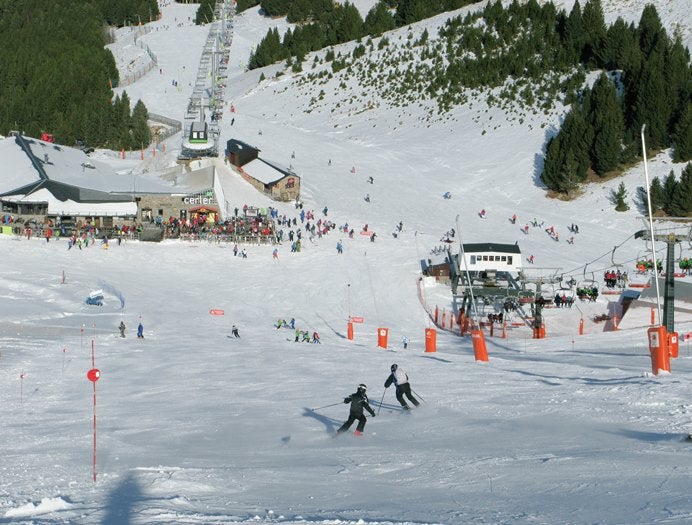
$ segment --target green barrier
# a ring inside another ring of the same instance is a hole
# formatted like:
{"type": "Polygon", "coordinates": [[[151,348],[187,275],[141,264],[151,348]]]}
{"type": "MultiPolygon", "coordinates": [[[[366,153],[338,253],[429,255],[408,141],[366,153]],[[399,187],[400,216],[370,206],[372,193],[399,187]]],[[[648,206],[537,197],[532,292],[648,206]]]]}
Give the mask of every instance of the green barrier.
{"type": "Polygon", "coordinates": [[[1,226],[0,229],[1,227],[0,233],[5,234],[7,234],[11,235],[13,232],[13,227],[11,226],[1,226]]]}

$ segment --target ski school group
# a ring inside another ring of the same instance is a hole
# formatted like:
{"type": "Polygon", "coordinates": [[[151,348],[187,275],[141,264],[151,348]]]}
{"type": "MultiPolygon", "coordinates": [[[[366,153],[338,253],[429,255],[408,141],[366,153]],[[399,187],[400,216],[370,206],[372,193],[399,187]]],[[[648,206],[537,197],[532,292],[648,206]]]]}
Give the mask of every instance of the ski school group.
{"type": "MultiPolygon", "coordinates": [[[[348,431],[355,421],[359,421],[354,434],[356,436],[362,436],[367,420],[365,413],[367,410],[371,417],[376,417],[376,413],[371,406],[367,394],[367,386],[361,383],[357,388],[356,392],[344,398],[343,403],[350,404],[348,419],[340,426],[336,432],[336,436],[340,435],[348,431]]],[[[396,364],[392,364],[390,368],[390,374],[384,384],[385,391],[379,404],[378,411],[381,406],[387,388],[393,384],[395,385],[395,394],[397,399],[402,406],[402,410],[406,412],[410,410],[407,400],[411,402],[414,406],[418,407],[420,403],[413,395],[408,376],[404,370],[396,364]]],[[[317,411],[329,407],[339,405],[342,403],[335,403],[328,405],[312,409],[312,411],[317,411]]]]}

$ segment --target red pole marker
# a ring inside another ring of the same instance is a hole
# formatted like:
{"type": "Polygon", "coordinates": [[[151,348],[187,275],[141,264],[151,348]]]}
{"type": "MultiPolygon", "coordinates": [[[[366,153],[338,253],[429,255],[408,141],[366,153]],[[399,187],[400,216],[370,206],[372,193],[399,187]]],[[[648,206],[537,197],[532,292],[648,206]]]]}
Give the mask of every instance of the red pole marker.
{"type": "Polygon", "coordinates": [[[22,371],[20,374],[20,405],[23,401],[23,380],[25,376],[24,372],[22,371]]]}
{"type": "Polygon", "coordinates": [[[92,382],[93,388],[93,462],[92,467],[93,477],[93,481],[96,482],[96,454],[97,428],[96,424],[97,420],[96,415],[96,383],[100,378],[101,375],[100,370],[95,367],[95,359],[94,340],[92,337],[92,368],[87,373],[88,380],[92,382]]]}

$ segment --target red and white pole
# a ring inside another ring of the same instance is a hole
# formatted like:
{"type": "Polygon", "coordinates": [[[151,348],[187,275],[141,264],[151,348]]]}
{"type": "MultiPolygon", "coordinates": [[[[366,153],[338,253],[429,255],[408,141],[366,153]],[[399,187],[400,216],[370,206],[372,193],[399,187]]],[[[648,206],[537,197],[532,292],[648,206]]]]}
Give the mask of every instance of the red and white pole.
{"type": "Polygon", "coordinates": [[[95,361],[94,340],[92,337],[92,367],[87,374],[87,378],[92,382],[93,388],[93,463],[92,465],[93,481],[96,482],[96,444],[97,440],[96,411],[96,383],[100,377],[100,371],[95,366],[95,361]]]}

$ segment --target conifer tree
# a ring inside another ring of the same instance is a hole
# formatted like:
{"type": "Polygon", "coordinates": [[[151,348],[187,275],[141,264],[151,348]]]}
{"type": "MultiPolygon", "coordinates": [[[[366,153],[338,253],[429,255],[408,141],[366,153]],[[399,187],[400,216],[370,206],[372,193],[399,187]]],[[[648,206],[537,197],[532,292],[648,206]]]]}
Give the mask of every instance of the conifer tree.
{"type": "Polygon", "coordinates": [[[667,35],[663,27],[655,6],[652,4],[647,4],[644,8],[641,15],[638,27],[640,48],[645,58],[648,58],[653,52],[663,52],[667,44],[667,35]]]}
{"type": "Polygon", "coordinates": [[[603,46],[607,31],[602,6],[600,0],[588,0],[585,5],[582,14],[582,22],[585,33],[583,36],[583,45],[580,58],[582,62],[599,65],[598,57],[603,46]]]}
{"type": "Polygon", "coordinates": [[[671,113],[669,124],[669,130],[671,133],[675,131],[686,107],[691,103],[692,85],[692,69],[690,66],[690,55],[688,50],[684,46],[679,35],[678,35],[666,50],[664,61],[664,66],[665,82],[671,113]]]}
{"type": "MultiPolygon", "coordinates": [[[[148,111],[146,107],[140,99],[136,104],[133,110],[131,120],[131,141],[129,146],[134,149],[139,148],[141,144],[148,145],[151,141],[151,131],[148,124],[148,111]]],[[[121,147],[125,147],[124,143],[121,147]]]]}
{"type": "Polygon", "coordinates": [[[594,84],[591,94],[591,104],[589,116],[589,123],[593,130],[594,136],[590,151],[591,162],[595,172],[602,176],[607,172],[615,168],[621,160],[622,142],[624,127],[623,116],[614,85],[604,72],[594,84]]]}
{"type": "MultiPolygon", "coordinates": [[[[665,205],[666,200],[665,195],[661,181],[658,177],[654,177],[651,181],[649,191],[649,198],[651,202],[651,213],[653,214],[657,212],[662,209],[665,205]]],[[[646,204],[646,196],[644,196],[644,201],[646,204]]]]}
{"type": "Polygon", "coordinates": [[[673,133],[673,160],[676,162],[684,162],[692,159],[692,101],[684,104],[684,108],[673,133]]]}
{"type": "Polygon", "coordinates": [[[632,24],[626,24],[622,18],[618,17],[614,23],[608,27],[602,46],[596,51],[598,63],[607,70],[631,70],[634,63],[639,60],[635,56],[639,50],[636,30],[632,24]]]}
{"type": "Polygon", "coordinates": [[[615,199],[616,203],[615,210],[621,212],[629,210],[629,206],[625,201],[627,195],[627,191],[623,181],[619,183],[618,189],[615,195],[615,199]]]}
{"type": "Polygon", "coordinates": [[[665,179],[663,183],[663,197],[664,201],[663,208],[666,212],[670,214],[670,209],[673,197],[677,189],[678,182],[675,177],[673,170],[671,170],[665,179]]]}
{"type": "Polygon", "coordinates": [[[372,8],[370,10],[366,16],[364,23],[364,32],[373,36],[378,36],[385,32],[395,28],[395,24],[394,19],[385,2],[380,1],[372,8]]]}
{"type": "Polygon", "coordinates": [[[670,200],[670,207],[669,211],[672,216],[681,217],[687,217],[692,211],[692,164],[688,163],[681,173],[680,181],[676,185],[670,200]]]}
{"type": "Polygon", "coordinates": [[[573,63],[579,60],[581,56],[584,40],[584,36],[586,32],[583,23],[581,7],[579,0],[575,0],[570,13],[564,21],[563,34],[563,45],[566,51],[569,63],[573,63]]]}
{"type": "Polygon", "coordinates": [[[652,53],[644,63],[638,80],[634,103],[631,109],[631,133],[636,137],[639,133],[642,125],[646,124],[646,144],[649,149],[656,149],[664,147],[668,144],[668,123],[671,112],[671,108],[669,104],[665,82],[663,64],[663,56],[659,53],[652,53]]]}

